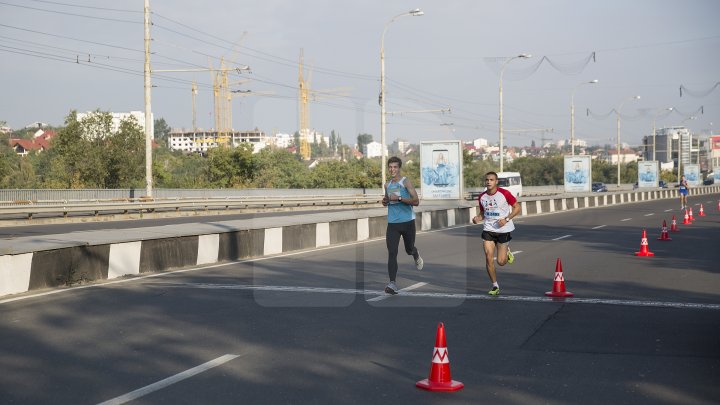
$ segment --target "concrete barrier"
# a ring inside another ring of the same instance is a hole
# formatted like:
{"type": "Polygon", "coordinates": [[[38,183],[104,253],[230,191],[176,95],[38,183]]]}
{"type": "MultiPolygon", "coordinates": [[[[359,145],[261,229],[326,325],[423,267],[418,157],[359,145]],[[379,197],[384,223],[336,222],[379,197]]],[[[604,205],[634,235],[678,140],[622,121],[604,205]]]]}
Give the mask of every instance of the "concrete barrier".
{"type": "MultiPolygon", "coordinates": [[[[282,217],[282,223],[274,217],[222,222],[190,224],[123,230],[110,234],[106,231],[79,232],[63,235],[36,236],[0,241],[0,296],[22,293],[32,290],[69,286],[95,281],[209,264],[278,254],[385,237],[386,208],[372,208],[282,217]]],[[[677,197],[677,190],[654,190],[571,196],[561,198],[553,197],[521,201],[522,216],[548,214],[618,204],[677,197]]],[[[416,228],[421,232],[469,224],[477,212],[476,202],[468,201],[459,203],[439,205],[424,204],[417,209],[416,228]]],[[[691,196],[720,193],[720,185],[691,189],[691,196]]]]}

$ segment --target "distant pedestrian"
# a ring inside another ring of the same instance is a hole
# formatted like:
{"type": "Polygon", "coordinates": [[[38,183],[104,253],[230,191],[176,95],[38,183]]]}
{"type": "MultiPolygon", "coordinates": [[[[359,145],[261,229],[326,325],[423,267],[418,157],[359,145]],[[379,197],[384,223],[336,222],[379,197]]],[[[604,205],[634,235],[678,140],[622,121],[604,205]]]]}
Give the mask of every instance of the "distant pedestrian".
{"type": "Polygon", "coordinates": [[[509,243],[512,238],[511,233],[515,228],[512,219],[520,214],[521,208],[519,203],[510,191],[497,186],[498,182],[498,175],[494,172],[488,172],[485,176],[485,182],[486,190],[478,196],[480,214],[471,220],[476,224],[484,220],[482,236],[484,250],[486,258],[486,267],[492,286],[488,294],[495,296],[501,292],[496,278],[495,261],[495,254],[497,250],[497,264],[502,267],[507,263],[513,263],[514,257],[509,247],[509,243]]]}
{"type": "Polygon", "coordinates": [[[416,216],[412,206],[419,206],[419,199],[416,191],[410,179],[401,176],[402,160],[397,157],[392,157],[387,161],[390,179],[384,186],[384,196],[381,204],[388,207],[388,222],[386,234],[386,243],[388,251],[388,268],[389,282],[384,291],[389,294],[397,294],[396,278],[398,269],[397,257],[399,249],[399,241],[402,236],[406,253],[412,255],[417,269],[422,270],[424,263],[415,246],[416,227],[415,222],[416,216]]]}
{"type": "Polygon", "coordinates": [[[682,175],[679,184],[679,191],[681,203],[681,210],[683,210],[687,209],[687,198],[689,194],[689,185],[684,175],[682,175]]]}

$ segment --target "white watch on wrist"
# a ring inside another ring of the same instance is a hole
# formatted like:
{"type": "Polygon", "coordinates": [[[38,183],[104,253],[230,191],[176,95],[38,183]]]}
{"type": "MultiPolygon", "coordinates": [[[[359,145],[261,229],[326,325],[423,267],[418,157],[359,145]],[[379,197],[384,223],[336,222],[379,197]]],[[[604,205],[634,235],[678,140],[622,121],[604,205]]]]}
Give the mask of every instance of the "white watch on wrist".
{"type": "Polygon", "coordinates": [[[507,217],[505,217],[506,222],[509,222],[511,219],[509,216],[507,217]]]}

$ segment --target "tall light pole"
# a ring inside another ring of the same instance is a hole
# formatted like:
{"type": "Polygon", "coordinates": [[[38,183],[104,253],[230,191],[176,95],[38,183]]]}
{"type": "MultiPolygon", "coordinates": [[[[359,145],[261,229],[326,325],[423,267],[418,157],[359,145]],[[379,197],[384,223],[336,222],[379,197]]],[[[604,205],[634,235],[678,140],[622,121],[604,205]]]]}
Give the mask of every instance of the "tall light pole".
{"type": "Polygon", "coordinates": [[[575,110],[574,105],[574,96],[577,89],[581,86],[587,84],[595,84],[600,82],[596,79],[589,81],[580,83],[574,87],[571,96],[571,129],[570,134],[571,150],[571,154],[573,157],[575,153],[574,148],[575,144],[574,135],[574,114],[575,110]]]}
{"type": "Polygon", "coordinates": [[[152,128],[151,91],[152,86],[151,81],[150,56],[150,11],[149,0],[144,0],[144,46],[145,50],[144,67],[144,88],[145,110],[145,147],[146,179],[146,197],[152,197],[153,184],[152,167],[152,128]]]}
{"type": "Polygon", "coordinates": [[[381,37],[380,60],[381,65],[380,92],[379,102],[381,111],[380,114],[381,157],[381,188],[386,180],[386,163],[387,159],[386,152],[386,138],[385,134],[386,130],[386,118],[385,95],[385,58],[384,43],[385,35],[390,24],[400,17],[409,16],[421,16],[425,13],[419,9],[414,9],[396,16],[386,23],[381,37]]]}
{"type": "Polygon", "coordinates": [[[664,108],[657,110],[653,118],[653,159],[651,160],[656,161],[656,120],[658,116],[661,112],[668,111],[672,111],[674,107],[666,107],[668,108],[664,108]]]}
{"type": "Polygon", "coordinates": [[[503,172],[504,168],[504,148],[503,125],[503,93],[502,88],[503,77],[504,71],[507,65],[513,60],[520,58],[531,58],[532,56],[528,54],[520,54],[509,59],[502,65],[500,73],[499,86],[499,143],[500,165],[500,172],[503,172]]]}
{"type": "Polygon", "coordinates": [[[616,110],[617,132],[617,186],[620,187],[620,176],[621,174],[620,163],[620,111],[625,102],[632,100],[637,100],[642,98],[638,95],[627,98],[623,101],[616,110]]]}

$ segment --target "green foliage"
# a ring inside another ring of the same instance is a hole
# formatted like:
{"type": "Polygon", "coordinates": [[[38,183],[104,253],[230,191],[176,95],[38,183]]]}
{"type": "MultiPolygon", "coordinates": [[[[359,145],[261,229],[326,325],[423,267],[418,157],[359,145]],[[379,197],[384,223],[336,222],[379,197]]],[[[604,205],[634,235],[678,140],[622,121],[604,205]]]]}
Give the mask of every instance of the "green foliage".
{"type": "Polygon", "coordinates": [[[467,155],[467,151],[464,151],[463,158],[463,174],[465,187],[484,187],[484,182],[485,174],[490,171],[499,171],[499,166],[490,160],[478,160],[472,159],[472,156],[467,155]]]}
{"type": "Polygon", "coordinates": [[[529,186],[556,185],[564,184],[563,167],[564,169],[564,161],[563,157],[559,155],[543,158],[525,157],[516,159],[508,165],[506,171],[511,171],[520,172],[522,176],[523,185],[529,186]]]}
{"type": "Polygon", "coordinates": [[[104,183],[104,188],[142,188],[145,183],[145,137],[144,132],[133,116],[130,119],[122,121],[117,132],[109,134],[106,141],[103,146],[106,151],[106,158],[107,174],[104,183]]]}
{"type": "Polygon", "coordinates": [[[171,129],[162,116],[161,118],[154,120],[154,139],[159,146],[163,147],[167,147],[167,143],[170,133],[171,129]]]}
{"type": "Polygon", "coordinates": [[[357,137],[357,146],[358,150],[362,152],[364,149],[365,145],[369,144],[369,143],[373,142],[373,136],[370,134],[362,133],[364,134],[359,134],[357,137]]]}
{"type": "Polygon", "coordinates": [[[285,150],[275,151],[266,148],[254,155],[255,161],[255,176],[254,187],[263,188],[308,188],[310,183],[310,170],[300,161],[296,155],[285,150]]]}
{"type": "Polygon", "coordinates": [[[677,180],[676,172],[672,170],[662,170],[660,174],[660,180],[662,180],[666,182],[667,183],[673,183],[677,182],[678,178],[677,180]]]}
{"type": "Polygon", "coordinates": [[[208,160],[207,177],[211,186],[222,188],[239,188],[251,186],[255,170],[254,165],[254,159],[252,154],[253,148],[252,144],[248,143],[244,143],[235,148],[223,147],[214,148],[208,151],[208,160]]]}

